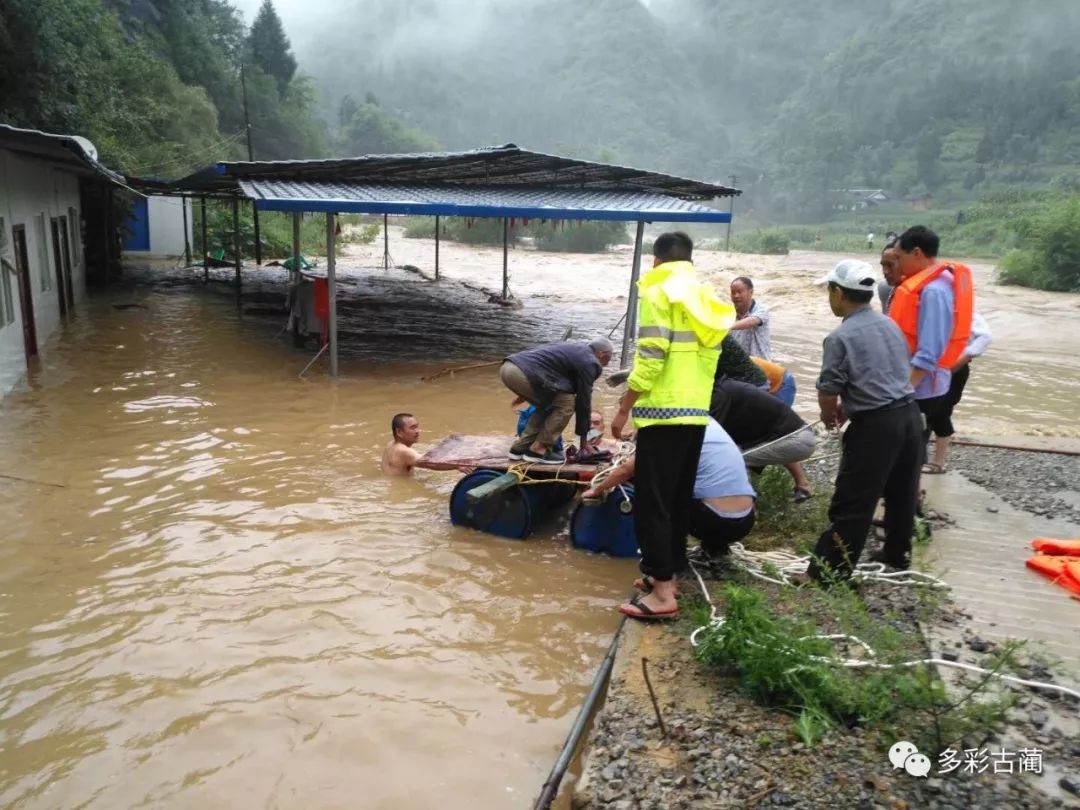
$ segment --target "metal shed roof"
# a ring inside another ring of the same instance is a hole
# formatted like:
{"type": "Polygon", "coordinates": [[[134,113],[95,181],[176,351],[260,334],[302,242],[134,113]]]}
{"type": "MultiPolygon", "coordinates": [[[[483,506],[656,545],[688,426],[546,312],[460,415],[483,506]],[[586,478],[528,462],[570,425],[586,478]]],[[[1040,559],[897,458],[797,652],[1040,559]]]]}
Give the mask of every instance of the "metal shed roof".
{"type": "Polygon", "coordinates": [[[222,162],[171,184],[175,191],[193,193],[236,192],[240,181],[266,180],[317,183],[473,186],[519,188],[570,189],[653,193],[686,200],[705,200],[742,193],[735,188],[645,170],[552,155],[522,149],[513,144],[466,151],[370,155],[344,159],[243,162],[222,162]]]}
{"type": "Polygon", "coordinates": [[[108,168],[98,160],[96,149],[90,141],[80,136],[47,133],[42,131],[15,127],[7,124],[0,124],[0,147],[34,158],[60,164],[81,174],[99,174],[113,182],[122,184],[124,179],[122,175],[108,168]]]}
{"type": "Polygon", "coordinates": [[[729,222],[732,215],[697,203],[662,194],[639,191],[612,191],[566,188],[544,188],[449,186],[281,181],[273,180],[240,180],[240,186],[245,196],[255,200],[260,210],[387,214],[434,215],[477,217],[518,217],[544,219],[688,222],[729,222]]]}

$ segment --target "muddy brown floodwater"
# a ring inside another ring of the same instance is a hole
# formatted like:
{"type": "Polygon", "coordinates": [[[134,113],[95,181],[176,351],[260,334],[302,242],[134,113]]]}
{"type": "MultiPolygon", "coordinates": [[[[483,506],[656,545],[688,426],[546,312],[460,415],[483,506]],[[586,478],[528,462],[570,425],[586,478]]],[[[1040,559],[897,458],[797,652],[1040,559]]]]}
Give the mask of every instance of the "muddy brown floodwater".
{"type": "MultiPolygon", "coordinates": [[[[239,312],[226,290],[191,285],[181,273],[131,270],[128,286],[92,300],[49,346],[44,367],[0,402],[0,472],[0,500],[0,805],[28,808],[213,807],[522,807],[535,797],[617,624],[613,604],[627,592],[634,564],[572,551],[562,516],[527,542],[504,541],[449,526],[447,502],[456,474],[421,473],[412,480],[386,481],[377,469],[393,412],[406,409],[420,417],[424,446],[450,433],[508,431],[515,418],[491,368],[421,384],[419,377],[448,364],[485,359],[560,336],[569,325],[583,338],[610,331],[625,307],[629,252],[590,257],[513,252],[511,288],[526,302],[521,311],[497,307],[459,282],[499,287],[499,251],[443,245],[444,280],[437,285],[407,272],[374,270],[381,247],[356,248],[342,264],[343,378],[332,383],[321,367],[297,379],[310,354],[287,346],[279,318],[239,312]]],[[[1080,387],[1080,339],[1065,326],[1076,314],[1076,298],[991,288],[984,308],[1000,340],[972,378],[969,426],[985,432],[1077,435],[1072,406],[1080,387]]],[[[777,354],[800,374],[800,405],[808,412],[821,335],[833,324],[810,280],[836,258],[811,253],[770,260],[702,253],[698,263],[718,283],[747,270],[759,280],[761,299],[774,307],[777,354]]],[[[432,244],[394,238],[394,259],[430,271],[432,244]]],[[[280,289],[280,270],[249,273],[247,309],[280,289]]],[[[597,397],[609,410],[615,396],[605,387],[597,397]]]]}

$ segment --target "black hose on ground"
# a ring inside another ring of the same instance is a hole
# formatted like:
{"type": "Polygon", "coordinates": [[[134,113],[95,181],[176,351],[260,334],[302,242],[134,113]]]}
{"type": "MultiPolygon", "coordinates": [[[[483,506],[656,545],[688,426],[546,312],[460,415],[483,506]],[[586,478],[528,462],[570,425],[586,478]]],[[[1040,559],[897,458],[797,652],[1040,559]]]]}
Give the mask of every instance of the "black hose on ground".
{"type": "Polygon", "coordinates": [[[534,810],[547,810],[556,796],[565,773],[569,766],[612,670],[620,636],[627,617],[623,614],[606,654],[594,678],[590,689],[569,733],[567,738],[534,806],[534,810]]]}

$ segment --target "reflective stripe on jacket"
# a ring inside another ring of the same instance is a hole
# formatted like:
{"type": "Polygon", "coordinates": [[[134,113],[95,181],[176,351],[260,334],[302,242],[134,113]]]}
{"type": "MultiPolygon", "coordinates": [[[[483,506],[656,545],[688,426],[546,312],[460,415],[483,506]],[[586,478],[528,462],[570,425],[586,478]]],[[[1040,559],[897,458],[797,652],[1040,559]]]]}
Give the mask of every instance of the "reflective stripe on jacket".
{"type": "Polygon", "coordinates": [[[658,424],[706,424],[720,344],[735,319],[735,310],[731,304],[718,298],[708,285],[699,284],[691,262],[665,262],[649,270],[639,282],[639,304],[637,346],[633,369],[628,379],[629,388],[642,393],[631,412],[637,429],[658,424]]]}
{"type": "Polygon", "coordinates": [[[938,368],[951,369],[964,351],[970,339],[974,307],[974,296],[971,270],[965,264],[942,262],[909,277],[896,287],[888,309],[888,315],[900,328],[907,343],[910,355],[914,355],[918,347],[919,301],[922,290],[945,271],[952,272],[955,301],[953,315],[953,329],[944,353],[938,360],[938,368]]]}

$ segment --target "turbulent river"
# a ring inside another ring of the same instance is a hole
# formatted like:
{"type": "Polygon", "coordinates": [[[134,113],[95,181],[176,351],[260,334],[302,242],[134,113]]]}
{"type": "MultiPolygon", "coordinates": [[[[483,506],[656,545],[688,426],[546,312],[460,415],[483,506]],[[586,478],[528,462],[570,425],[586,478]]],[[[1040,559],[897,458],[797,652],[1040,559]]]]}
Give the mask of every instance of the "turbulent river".
{"type": "MultiPolygon", "coordinates": [[[[420,377],[444,366],[496,358],[527,345],[559,338],[570,325],[581,338],[611,332],[625,307],[629,252],[590,257],[511,253],[511,289],[525,301],[522,310],[496,306],[471,286],[500,287],[500,251],[443,245],[443,281],[380,267],[381,246],[356,249],[342,263],[342,377],[331,382],[322,364],[298,379],[312,352],[295,350],[281,334],[283,319],[255,313],[260,295],[280,291],[281,271],[251,272],[243,310],[220,284],[204,288],[181,271],[129,270],[126,286],[92,299],[47,347],[44,366],[0,401],[0,591],[0,805],[27,807],[521,807],[534,799],[617,624],[613,606],[628,590],[634,563],[579,553],[568,547],[564,516],[525,543],[501,540],[450,527],[446,502],[457,475],[421,472],[412,480],[388,481],[377,471],[393,412],[410,411],[420,419],[425,447],[452,432],[508,432],[515,418],[492,367],[422,384],[420,377]]],[[[1080,388],[1077,298],[992,287],[981,268],[980,305],[996,332],[995,347],[976,367],[959,418],[967,433],[1078,435],[1073,408],[1080,388]]],[[[776,355],[798,373],[800,409],[809,414],[822,334],[835,323],[810,281],[836,258],[807,253],[769,261],[704,253],[698,265],[720,285],[743,271],[756,277],[762,302],[773,307],[776,355]]],[[[431,242],[394,240],[394,260],[431,270],[431,242]]],[[[610,412],[615,394],[602,386],[597,399],[610,412]]]]}

